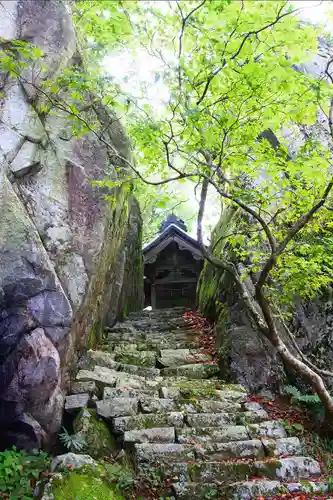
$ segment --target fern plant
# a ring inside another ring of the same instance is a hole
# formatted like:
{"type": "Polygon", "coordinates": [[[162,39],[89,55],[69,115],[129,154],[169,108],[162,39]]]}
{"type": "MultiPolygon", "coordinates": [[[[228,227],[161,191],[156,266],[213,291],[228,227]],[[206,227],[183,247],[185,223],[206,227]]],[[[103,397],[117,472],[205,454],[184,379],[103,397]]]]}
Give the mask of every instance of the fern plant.
{"type": "Polygon", "coordinates": [[[87,443],[83,437],[78,434],[69,434],[69,433],[65,427],[62,427],[63,431],[63,432],[59,434],[59,438],[60,440],[68,450],[78,451],[82,451],[87,445],[87,443]]]}
{"type": "Polygon", "coordinates": [[[293,386],[288,385],[283,388],[284,393],[290,396],[290,400],[291,404],[296,404],[305,406],[312,413],[316,419],[321,419],[324,417],[325,413],[324,407],[318,395],[312,395],[302,394],[297,388],[293,386]]]}

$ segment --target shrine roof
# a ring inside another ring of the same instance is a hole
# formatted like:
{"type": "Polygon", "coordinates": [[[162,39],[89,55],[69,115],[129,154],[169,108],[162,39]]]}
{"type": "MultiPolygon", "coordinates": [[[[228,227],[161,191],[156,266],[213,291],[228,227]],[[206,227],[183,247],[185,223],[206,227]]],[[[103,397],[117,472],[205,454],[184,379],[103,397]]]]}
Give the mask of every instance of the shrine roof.
{"type": "Polygon", "coordinates": [[[170,224],[151,241],[143,247],[144,263],[151,263],[155,261],[158,254],[172,242],[176,242],[180,250],[187,250],[191,252],[195,260],[201,260],[203,257],[198,241],[190,236],[176,224],[170,224]]]}

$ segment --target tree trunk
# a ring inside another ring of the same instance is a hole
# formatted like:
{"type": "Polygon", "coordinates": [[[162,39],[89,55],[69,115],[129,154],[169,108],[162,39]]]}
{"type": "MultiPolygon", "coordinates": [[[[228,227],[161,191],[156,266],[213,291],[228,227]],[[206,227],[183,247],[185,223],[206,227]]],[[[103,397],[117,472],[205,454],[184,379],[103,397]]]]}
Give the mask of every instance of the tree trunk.
{"type": "Polygon", "coordinates": [[[284,363],[295,372],[303,378],[307,380],[322,401],[327,417],[333,418],[333,401],[326,388],[322,377],[310,368],[302,361],[297,358],[292,354],[284,343],[279,337],[277,333],[269,339],[276,349],[284,363]]]}

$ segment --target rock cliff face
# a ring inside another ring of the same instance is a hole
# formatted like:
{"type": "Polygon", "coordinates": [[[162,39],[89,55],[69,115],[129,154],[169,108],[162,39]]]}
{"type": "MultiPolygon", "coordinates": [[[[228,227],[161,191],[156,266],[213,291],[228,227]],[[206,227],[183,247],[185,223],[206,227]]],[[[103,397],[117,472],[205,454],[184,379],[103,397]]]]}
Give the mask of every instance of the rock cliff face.
{"type": "MultiPolygon", "coordinates": [[[[0,0],[0,49],[7,48],[17,39],[29,42],[42,49],[44,72],[35,63],[25,70],[23,83],[7,74],[0,73],[0,375],[0,409],[1,447],[15,442],[20,446],[41,446],[58,430],[61,420],[65,385],[77,351],[95,343],[106,319],[112,324],[124,309],[135,310],[141,306],[143,276],[140,250],[141,244],[141,218],[137,205],[128,188],[114,190],[112,204],[105,201],[105,193],[92,186],[92,182],[115,174],[115,169],[104,146],[91,134],[79,137],[72,136],[67,116],[55,109],[40,113],[38,103],[41,98],[38,90],[43,80],[51,80],[78,59],[76,40],[70,14],[61,0],[0,0]]],[[[108,128],[108,140],[124,158],[131,160],[129,141],[119,123],[115,122],[108,128]]],[[[92,106],[89,111],[91,120],[109,117],[104,109],[92,106]]]]}

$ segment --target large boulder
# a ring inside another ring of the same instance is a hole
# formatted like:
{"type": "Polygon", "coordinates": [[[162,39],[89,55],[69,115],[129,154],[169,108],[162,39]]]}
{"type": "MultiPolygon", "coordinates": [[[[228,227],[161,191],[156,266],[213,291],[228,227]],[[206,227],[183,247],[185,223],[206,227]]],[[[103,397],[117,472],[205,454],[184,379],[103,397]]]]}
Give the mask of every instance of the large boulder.
{"type": "MultiPolygon", "coordinates": [[[[79,136],[73,135],[67,114],[56,108],[45,111],[45,104],[39,90],[43,80],[54,80],[67,68],[81,63],[71,16],[62,0],[0,0],[0,43],[8,48],[13,40],[22,39],[39,47],[44,54],[41,62],[36,61],[25,70],[20,81],[0,71],[0,205],[1,211],[0,228],[0,414],[1,444],[28,447],[45,445],[58,430],[61,422],[64,396],[71,372],[75,367],[77,353],[96,343],[106,320],[111,324],[126,312],[140,308],[142,301],[139,291],[143,280],[141,253],[141,222],[140,211],[127,185],[110,191],[92,186],[93,182],[117,175],[126,175],[126,162],[132,160],[129,140],[118,121],[88,94],[87,101],[93,103],[86,112],[85,118],[107,126],[107,141],[126,161],[116,160],[92,132],[79,136]],[[112,203],[106,201],[105,194],[112,195],[112,203]]],[[[71,99],[64,88],[62,99],[71,99]]]]}

